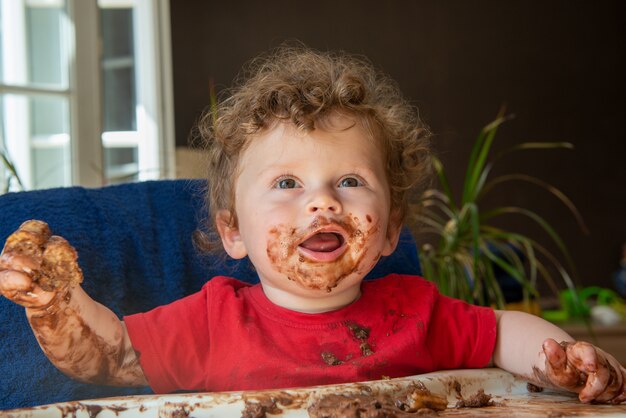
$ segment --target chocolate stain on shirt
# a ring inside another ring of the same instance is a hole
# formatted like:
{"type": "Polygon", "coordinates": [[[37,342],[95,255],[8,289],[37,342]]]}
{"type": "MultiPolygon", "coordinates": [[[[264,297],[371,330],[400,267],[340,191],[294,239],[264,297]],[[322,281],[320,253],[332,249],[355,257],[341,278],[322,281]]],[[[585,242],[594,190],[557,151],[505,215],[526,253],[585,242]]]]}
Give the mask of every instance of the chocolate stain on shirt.
{"type": "Polygon", "coordinates": [[[325,363],[330,366],[334,366],[339,365],[344,363],[344,362],[338,359],[333,353],[329,352],[323,352],[322,351],[321,356],[325,363]]]}
{"type": "Polygon", "coordinates": [[[360,343],[359,348],[363,357],[369,356],[373,354],[374,352],[371,347],[369,341],[370,329],[366,327],[360,325],[355,322],[347,321],[346,325],[351,332],[354,338],[356,338],[360,343]]]}
{"type": "MultiPolygon", "coordinates": [[[[348,329],[352,338],[358,342],[361,355],[361,357],[366,357],[375,354],[369,342],[370,328],[365,327],[353,321],[347,321],[343,323],[348,329]]],[[[340,365],[352,359],[352,355],[348,354],[344,360],[339,359],[335,354],[329,351],[325,351],[321,353],[321,357],[325,364],[332,366],[340,365]]],[[[353,364],[357,364],[355,361],[353,364]]]]}

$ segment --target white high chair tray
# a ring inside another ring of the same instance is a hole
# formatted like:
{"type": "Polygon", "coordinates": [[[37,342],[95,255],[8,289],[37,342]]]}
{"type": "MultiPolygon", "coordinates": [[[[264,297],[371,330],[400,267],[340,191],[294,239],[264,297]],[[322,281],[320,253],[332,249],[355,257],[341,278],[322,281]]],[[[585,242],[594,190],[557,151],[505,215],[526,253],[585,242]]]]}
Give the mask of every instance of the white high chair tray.
{"type": "MultiPolygon", "coordinates": [[[[438,412],[436,416],[511,417],[626,417],[626,404],[616,405],[590,405],[580,403],[573,394],[548,391],[537,393],[527,391],[527,383],[500,369],[478,369],[444,371],[402,378],[356,383],[278,390],[165,395],[132,396],[67,402],[29,408],[0,411],[0,417],[28,418],[131,418],[236,417],[241,417],[244,410],[251,404],[278,400],[276,405],[282,412],[266,413],[266,417],[308,417],[307,408],[314,402],[327,394],[365,394],[394,393],[416,382],[420,382],[434,394],[446,396],[448,400],[447,410],[438,412]],[[490,396],[496,405],[476,408],[455,408],[458,399],[473,397],[480,389],[490,396]]],[[[409,416],[418,414],[405,413],[409,416]]]]}

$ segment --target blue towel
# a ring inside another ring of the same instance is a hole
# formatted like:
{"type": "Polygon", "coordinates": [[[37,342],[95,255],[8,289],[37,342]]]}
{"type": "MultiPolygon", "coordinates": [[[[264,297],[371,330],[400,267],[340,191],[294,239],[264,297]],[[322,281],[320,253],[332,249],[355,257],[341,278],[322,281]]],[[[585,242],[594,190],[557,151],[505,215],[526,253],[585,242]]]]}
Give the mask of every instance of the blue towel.
{"type": "MultiPolygon", "coordinates": [[[[200,180],[160,180],[90,189],[74,187],[14,193],[0,195],[0,244],[23,222],[30,219],[47,221],[54,234],[63,236],[78,250],[79,262],[85,277],[83,287],[90,296],[111,309],[119,316],[140,312],[168,303],[199,290],[206,281],[217,275],[227,275],[252,283],[259,281],[247,260],[229,260],[225,257],[200,253],[193,247],[192,234],[206,216],[203,194],[206,183],[200,180]]],[[[73,400],[152,393],[149,388],[123,388],[84,384],[66,377],[51,364],[40,349],[33,335],[22,308],[0,296],[0,409],[24,407],[73,400]]],[[[380,277],[389,273],[420,274],[415,241],[408,230],[403,230],[398,250],[392,256],[383,258],[367,278],[380,277]]]]}

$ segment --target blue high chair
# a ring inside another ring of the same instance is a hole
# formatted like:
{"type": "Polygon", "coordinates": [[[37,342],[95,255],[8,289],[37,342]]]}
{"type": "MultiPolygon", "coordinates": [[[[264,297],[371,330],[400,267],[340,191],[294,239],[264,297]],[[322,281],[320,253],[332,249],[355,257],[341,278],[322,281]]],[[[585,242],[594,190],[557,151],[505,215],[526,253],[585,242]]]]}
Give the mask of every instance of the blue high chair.
{"type": "MultiPolygon", "coordinates": [[[[77,249],[84,276],[83,287],[91,297],[108,307],[120,316],[145,311],[170,302],[199,290],[206,281],[217,275],[228,275],[250,283],[259,281],[247,260],[228,260],[226,256],[200,253],[193,245],[192,234],[206,220],[207,212],[204,202],[205,181],[199,180],[157,180],[91,189],[74,187],[12,193],[0,195],[0,239],[1,243],[26,220],[39,219],[48,223],[54,234],[63,236],[77,249]]],[[[28,324],[23,308],[0,296],[0,409],[18,408],[74,400],[152,393],[149,388],[125,388],[84,384],[67,377],[56,369],[43,354],[28,324]]],[[[392,255],[381,260],[367,278],[381,277],[389,273],[420,274],[416,244],[410,231],[403,229],[397,251],[392,255]]]]}

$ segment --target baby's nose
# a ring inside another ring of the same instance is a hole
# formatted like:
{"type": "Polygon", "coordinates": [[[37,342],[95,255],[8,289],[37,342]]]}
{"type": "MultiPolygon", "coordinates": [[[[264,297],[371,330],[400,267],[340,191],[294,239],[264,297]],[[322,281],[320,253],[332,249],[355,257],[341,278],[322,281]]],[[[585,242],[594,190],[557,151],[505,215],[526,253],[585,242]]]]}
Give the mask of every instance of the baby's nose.
{"type": "Polygon", "coordinates": [[[316,192],[308,203],[306,208],[307,212],[311,213],[318,212],[323,212],[328,211],[337,214],[341,213],[342,209],[341,203],[331,190],[321,190],[316,192]]]}

